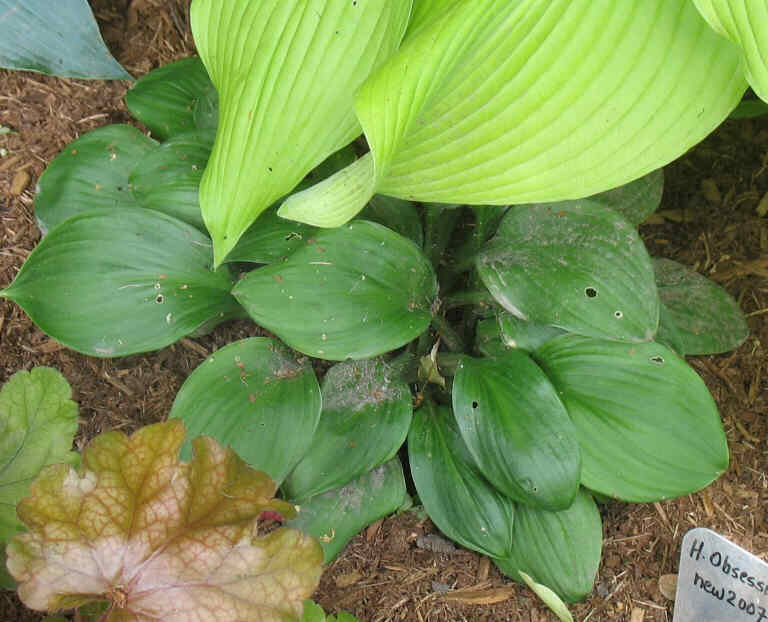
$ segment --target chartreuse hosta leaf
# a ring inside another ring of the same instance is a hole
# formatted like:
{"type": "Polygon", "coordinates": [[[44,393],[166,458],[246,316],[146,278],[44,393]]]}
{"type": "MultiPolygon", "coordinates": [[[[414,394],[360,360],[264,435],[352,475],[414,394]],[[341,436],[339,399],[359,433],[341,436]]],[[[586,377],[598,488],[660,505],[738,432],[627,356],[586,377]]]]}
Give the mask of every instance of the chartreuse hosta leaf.
{"type": "Polygon", "coordinates": [[[535,582],[553,590],[558,596],[569,602],[580,601],[591,592],[600,560],[602,545],[602,523],[596,504],[589,493],[581,489],[570,507],[563,511],[551,512],[522,505],[517,505],[512,549],[509,555],[494,561],[502,571],[515,580],[524,580],[523,573],[535,582]]]}
{"type": "Polygon", "coordinates": [[[194,130],[176,135],[146,155],[132,170],[129,177],[130,187],[136,200],[141,207],[157,210],[184,221],[205,232],[198,196],[199,184],[211,152],[213,141],[213,132],[209,130],[194,130]]]}
{"type": "Polygon", "coordinates": [[[444,534],[467,548],[494,557],[507,557],[512,547],[512,538],[515,515],[515,503],[490,485],[475,464],[461,437],[450,409],[426,403],[414,416],[408,439],[408,452],[412,476],[420,499],[432,521],[444,534]]]}
{"type": "Polygon", "coordinates": [[[131,191],[129,178],[134,167],[145,159],[157,146],[156,142],[148,138],[135,128],[127,125],[110,125],[88,132],[73,142],[50,163],[39,180],[39,188],[34,207],[37,221],[44,234],[72,215],[95,210],[105,211],[139,206],[131,191]]]}
{"type": "Polygon", "coordinates": [[[16,505],[20,499],[29,493],[29,485],[44,466],[61,462],[76,464],[79,458],[78,454],[71,451],[74,436],[77,429],[78,407],[71,399],[71,389],[64,377],[56,370],[45,367],[36,367],[31,372],[19,371],[4,384],[0,393],[0,549],[4,548],[5,542],[23,527],[16,515],[16,505]]]}
{"type": "Polygon", "coordinates": [[[547,207],[516,206],[507,211],[494,238],[476,258],[476,266],[484,283],[499,304],[521,319],[554,326],[580,334],[626,341],[645,341],[652,338],[658,326],[659,302],[650,258],[634,226],[613,210],[599,205],[575,201],[547,207]]]}
{"type": "MultiPolygon", "coordinates": [[[[323,550],[325,564],[329,564],[355,535],[371,523],[398,510],[406,504],[408,499],[403,471],[399,458],[395,458],[362,475],[343,487],[320,494],[300,503],[298,517],[288,522],[287,524],[317,538],[323,550]]],[[[343,459],[339,466],[343,468],[343,459]]]]}
{"type": "Polygon", "coordinates": [[[198,57],[179,60],[154,70],[139,79],[125,97],[126,106],[136,118],[149,128],[154,136],[161,140],[192,130],[200,125],[195,121],[194,114],[197,103],[215,90],[203,64],[198,57]]]}
{"type": "Polygon", "coordinates": [[[288,497],[297,502],[329,490],[340,487],[393,457],[405,441],[412,418],[412,402],[409,387],[405,381],[397,377],[394,369],[381,359],[338,363],[327,371],[322,386],[322,414],[310,447],[282,486],[288,497]]]}
{"type": "Polygon", "coordinates": [[[288,518],[296,513],[291,505],[273,498],[277,486],[271,479],[210,438],[204,436],[193,441],[195,456],[190,462],[180,462],[178,453],[186,434],[180,419],[145,427],[129,437],[117,431],[97,436],[84,451],[80,470],[62,464],[46,467],[31,487],[31,495],[20,502],[17,513],[30,532],[14,537],[8,548],[8,569],[20,583],[18,595],[30,609],[53,612],[100,600],[111,603],[103,622],[149,622],[162,619],[167,622],[252,620],[258,622],[299,621],[303,602],[318,585],[323,554],[315,540],[292,529],[280,529],[260,538],[255,536],[258,517],[267,510],[288,518]]]}
{"type": "Polygon", "coordinates": [[[768,57],[768,5],[760,0],[692,0],[698,10],[716,32],[726,37],[740,48],[745,64],[746,76],[752,88],[761,99],[768,102],[768,65],[766,61],[768,57]]]}
{"type": "Polygon", "coordinates": [[[69,348],[92,356],[111,357],[160,349],[206,325],[228,319],[243,312],[230,293],[232,278],[227,269],[211,271],[211,240],[188,224],[152,210],[128,207],[119,210],[89,212],[71,217],[46,236],[30,255],[12,284],[0,294],[19,304],[42,330],[69,348]]]}
{"type": "Polygon", "coordinates": [[[607,496],[634,502],[656,501],[684,495],[703,488],[725,471],[728,465],[728,451],[721,421],[715,404],[706,386],[696,372],[671,350],[657,343],[627,344],[568,335],[549,341],[536,352],[537,359],[556,388],[574,423],[581,448],[583,485],[607,496]]]}
{"type": "MultiPolygon", "coordinates": [[[[235,342],[217,351],[191,373],[177,395],[169,416],[182,418],[193,437],[203,433],[232,448],[251,465],[266,472],[279,484],[307,451],[320,418],[321,394],[315,375],[307,360],[299,361],[294,353],[275,340],[266,338],[250,338],[235,342]]],[[[191,455],[189,443],[183,448],[182,459],[191,455]]]]}
{"type": "Polygon", "coordinates": [[[620,186],[673,160],[712,131],[736,105],[746,88],[737,48],[711,30],[689,0],[568,0],[503,2],[498,0],[465,0],[453,3],[429,2],[397,53],[361,86],[354,105],[372,152],[371,161],[341,172],[317,188],[290,197],[280,210],[283,217],[331,227],[351,218],[375,192],[412,200],[451,203],[500,205],[575,199],[620,186]]]}
{"type": "Polygon", "coordinates": [[[0,0],[0,31],[4,34],[0,40],[0,67],[36,71],[54,75],[80,78],[133,79],[110,54],[105,45],[87,0],[59,0],[53,12],[49,0],[0,0]]]}
{"type": "Polygon", "coordinates": [[[452,390],[453,408],[461,435],[477,465],[487,479],[501,492],[520,502],[551,510],[560,510],[569,507],[579,487],[581,468],[580,451],[574,427],[554,388],[538,365],[523,351],[511,351],[490,359],[473,359],[466,356],[458,366],[452,390]]]}
{"type": "Polygon", "coordinates": [[[255,3],[248,0],[198,0],[191,6],[191,24],[197,49],[219,94],[219,127],[214,151],[199,191],[204,218],[214,242],[216,264],[220,263],[260,213],[291,190],[313,167],[356,137],[361,130],[353,111],[353,95],[369,73],[396,50],[404,34],[412,0],[268,0],[255,3]]]}
{"type": "Polygon", "coordinates": [[[274,333],[293,348],[311,356],[332,360],[361,359],[379,355],[406,344],[425,330],[431,321],[431,308],[437,293],[436,277],[430,264],[415,244],[381,225],[360,220],[337,229],[323,230],[307,240],[284,261],[252,271],[235,286],[233,294],[256,322],[274,333]]]}
{"type": "Polygon", "coordinates": [[[664,328],[677,334],[682,354],[692,355],[722,353],[736,348],[748,337],[749,330],[742,312],[737,302],[719,285],[680,263],[667,259],[658,258],[654,260],[654,265],[659,295],[666,312],[662,317],[662,327],[665,319],[669,325],[664,328]]]}

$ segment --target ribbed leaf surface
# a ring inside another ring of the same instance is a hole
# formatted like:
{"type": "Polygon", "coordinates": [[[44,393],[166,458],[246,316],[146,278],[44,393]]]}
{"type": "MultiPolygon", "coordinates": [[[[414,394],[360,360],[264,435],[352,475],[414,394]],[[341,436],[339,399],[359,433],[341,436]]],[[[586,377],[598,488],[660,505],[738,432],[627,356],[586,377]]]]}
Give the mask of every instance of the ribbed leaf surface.
{"type": "Polygon", "coordinates": [[[289,192],[316,165],[357,136],[361,130],[353,112],[353,95],[370,72],[396,50],[404,33],[412,0],[269,0],[257,2],[246,0],[198,0],[191,6],[191,23],[197,49],[219,93],[219,128],[212,158],[201,185],[201,202],[205,221],[214,241],[216,264],[221,262],[247,228],[265,208],[289,192]]]}

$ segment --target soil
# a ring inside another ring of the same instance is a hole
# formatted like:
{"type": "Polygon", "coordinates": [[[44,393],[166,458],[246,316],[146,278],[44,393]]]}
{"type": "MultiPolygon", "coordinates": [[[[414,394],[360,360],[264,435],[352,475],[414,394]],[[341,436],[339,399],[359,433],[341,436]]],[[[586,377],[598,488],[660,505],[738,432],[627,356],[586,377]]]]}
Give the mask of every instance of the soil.
{"type": "MultiPolygon", "coordinates": [[[[748,318],[751,335],[737,351],[725,355],[691,358],[691,363],[708,385],[720,409],[731,452],[731,467],[717,482],[697,494],[654,504],[611,503],[601,507],[604,527],[604,554],[592,596],[571,608],[576,620],[596,622],[659,622],[672,620],[673,603],[660,593],[660,577],[677,572],[682,537],[691,527],[709,527],[768,561],[766,445],[768,404],[768,217],[768,118],[752,120],[727,121],[701,144],[665,168],[666,183],[661,209],[641,229],[652,255],[674,258],[717,281],[737,299],[748,318]]],[[[325,573],[314,598],[330,612],[344,609],[369,622],[543,621],[556,619],[527,589],[501,576],[488,559],[462,549],[441,553],[416,546],[420,536],[437,532],[427,518],[411,512],[378,522],[356,537],[325,573]]],[[[74,388],[82,422],[76,443],[79,449],[93,436],[108,429],[130,430],[165,418],[183,380],[208,354],[233,340],[260,333],[249,321],[221,325],[212,335],[182,341],[159,352],[111,360],[92,359],[67,350],[41,332],[17,306],[0,299],[0,384],[18,370],[44,364],[61,370],[74,388]]],[[[129,83],[57,79],[31,73],[0,71],[0,124],[16,132],[0,136],[0,147],[8,152],[0,160],[0,289],[10,283],[39,238],[33,208],[36,179],[59,150],[83,133],[109,123],[135,123],[122,102],[129,83]]],[[[162,64],[195,54],[187,16],[188,0],[97,0],[92,3],[107,43],[120,62],[137,77],[162,64]]],[[[38,621],[41,615],[27,611],[10,592],[0,593],[0,621],[38,621]]]]}

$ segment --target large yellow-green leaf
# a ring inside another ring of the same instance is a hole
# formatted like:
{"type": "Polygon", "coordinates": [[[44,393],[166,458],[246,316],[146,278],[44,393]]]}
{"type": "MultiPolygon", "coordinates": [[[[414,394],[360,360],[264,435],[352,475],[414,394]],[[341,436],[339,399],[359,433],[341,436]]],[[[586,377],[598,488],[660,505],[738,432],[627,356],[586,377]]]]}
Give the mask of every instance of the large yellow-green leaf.
{"type": "MultiPolygon", "coordinates": [[[[464,0],[438,16],[437,2],[425,10],[434,18],[415,29],[392,58],[366,81],[356,96],[356,110],[372,152],[373,164],[338,173],[337,180],[351,187],[413,200],[475,204],[500,204],[576,199],[613,188],[639,177],[676,158],[712,131],[731,112],[746,88],[737,48],[709,28],[689,0],[464,0]]],[[[324,202],[318,203],[311,189],[290,198],[281,209],[283,216],[334,227],[352,216],[368,200],[361,190],[356,199],[344,202],[345,188],[331,189],[333,177],[322,188],[324,202]],[[333,204],[342,201],[344,210],[333,204]]]]}
{"type": "Polygon", "coordinates": [[[763,101],[768,101],[768,4],[763,0],[692,0],[699,11],[713,29],[740,47],[744,59],[746,75],[751,87],[763,101]]]}
{"type": "Polygon", "coordinates": [[[220,263],[257,216],[277,199],[287,194],[313,167],[361,133],[353,111],[353,94],[370,73],[396,50],[403,36],[412,0],[231,0],[195,0],[191,7],[191,23],[197,49],[219,94],[219,127],[212,157],[201,184],[201,202],[204,218],[214,240],[215,264],[220,263]]]}
{"type": "Polygon", "coordinates": [[[283,261],[252,271],[235,285],[232,293],[256,322],[274,333],[290,346],[310,356],[332,360],[361,359],[379,355],[406,344],[424,331],[429,325],[437,292],[436,276],[428,260],[413,242],[376,223],[358,220],[341,228],[321,231],[306,240],[283,261]]]}
{"type": "Polygon", "coordinates": [[[582,455],[582,484],[588,488],[608,496],[634,502],[656,501],[684,495],[703,488],[724,472],[728,465],[727,443],[717,408],[704,382],[686,362],[665,346],[655,343],[624,344],[565,334],[550,341],[537,349],[536,358],[557,389],[575,425],[582,455]]]}
{"type": "Polygon", "coordinates": [[[318,585],[323,555],[315,539],[292,529],[281,529],[257,538],[257,519],[265,510],[289,518],[296,514],[292,505],[274,498],[276,486],[268,475],[249,466],[232,451],[205,436],[194,440],[194,459],[181,463],[178,452],[185,438],[184,424],[178,419],[145,427],[129,437],[118,431],[97,436],[84,451],[80,470],[62,464],[46,467],[31,487],[31,495],[20,502],[17,513],[30,531],[15,537],[8,548],[8,569],[20,583],[18,595],[30,609],[53,612],[104,600],[111,604],[102,622],[233,622],[299,622],[303,602],[318,585]]]}

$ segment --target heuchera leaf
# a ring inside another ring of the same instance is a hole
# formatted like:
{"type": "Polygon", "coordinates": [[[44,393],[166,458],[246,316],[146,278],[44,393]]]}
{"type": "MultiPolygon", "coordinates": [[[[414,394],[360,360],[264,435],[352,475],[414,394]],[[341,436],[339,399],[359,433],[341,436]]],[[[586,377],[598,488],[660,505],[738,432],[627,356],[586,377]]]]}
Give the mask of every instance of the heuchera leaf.
{"type": "Polygon", "coordinates": [[[192,130],[203,125],[195,120],[195,111],[198,103],[216,92],[201,60],[196,57],[179,60],[155,69],[139,79],[130,91],[126,92],[125,101],[126,105],[133,115],[151,130],[153,136],[161,140],[165,140],[175,135],[192,130]]]}
{"type": "Polygon", "coordinates": [[[653,263],[660,298],[667,312],[661,318],[667,320],[666,333],[676,336],[671,341],[679,344],[681,354],[688,355],[712,354],[726,352],[737,348],[749,336],[749,329],[738,303],[719,285],[684,265],[668,259],[658,258],[653,263]]]}
{"type": "Polygon", "coordinates": [[[768,49],[768,5],[758,0],[694,0],[695,5],[701,14],[715,31],[739,46],[744,59],[746,75],[751,87],[762,100],[768,101],[768,49]]]}
{"type": "Polygon", "coordinates": [[[651,260],[634,226],[613,210],[595,203],[575,201],[547,206],[516,206],[507,211],[494,238],[476,258],[476,265],[483,282],[499,304],[521,319],[554,326],[580,334],[615,340],[646,341],[654,336],[658,325],[659,303],[651,260]]]}
{"type": "Polygon", "coordinates": [[[76,464],[80,455],[71,451],[74,435],[77,429],[78,407],[71,399],[71,389],[64,377],[55,369],[39,366],[30,371],[19,371],[7,381],[0,392],[0,550],[9,538],[23,528],[16,515],[16,503],[29,492],[29,485],[44,466],[61,462],[76,464]]]}
{"type": "Polygon", "coordinates": [[[40,178],[34,206],[35,216],[44,235],[72,215],[96,210],[107,211],[140,206],[131,192],[130,175],[134,167],[156,148],[157,143],[132,126],[124,125],[108,125],[85,134],[67,146],[48,166],[40,178]]]}
{"type": "Polygon", "coordinates": [[[721,123],[746,91],[737,48],[710,30],[689,0],[524,0],[506,3],[496,0],[464,0],[460,2],[431,2],[416,11],[416,22],[400,49],[362,85],[356,96],[355,108],[374,160],[342,171],[317,189],[291,196],[281,209],[281,215],[320,226],[337,226],[353,216],[374,192],[417,201],[498,205],[575,199],[614,188],[658,168],[685,152],[721,123]]]}
{"type": "Polygon", "coordinates": [[[257,518],[265,511],[276,512],[287,518],[295,514],[291,505],[274,498],[275,484],[266,474],[250,467],[231,450],[204,436],[194,441],[195,457],[191,462],[179,462],[178,453],[186,432],[180,419],[144,427],[129,437],[117,431],[100,435],[85,449],[79,472],[64,464],[46,467],[32,486],[31,496],[19,502],[18,513],[30,532],[16,536],[8,548],[8,569],[20,583],[18,594],[29,608],[52,613],[99,600],[111,603],[103,622],[187,622],[193,619],[202,622],[283,622],[300,619],[303,601],[316,588],[321,571],[322,553],[316,541],[292,529],[281,529],[257,538],[257,518]]]}
{"type": "Polygon", "coordinates": [[[728,448],[721,420],[713,399],[703,381],[687,363],[668,348],[657,343],[626,344],[566,334],[547,342],[534,355],[556,388],[575,425],[582,455],[582,485],[611,497],[634,502],[659,501],[691,493],[705,487],[724,472],[728,465],[728,448]]]}
{"type": "Polygon", "coordinates": [[[291,190],[316,165],[356,137],[361,130],[353,111],[353,95],[369,73],[396,50],[404,34],[412,0],[371,0],[356,2],[345,0],[227,0],[196,0],[191,7],[191,25],[197,49],[219,94],[219,127],[212,157],[201,186],[200,197],[204,218],[213,239],[216,266],[221,262],[260,213],[291,190]]]}

